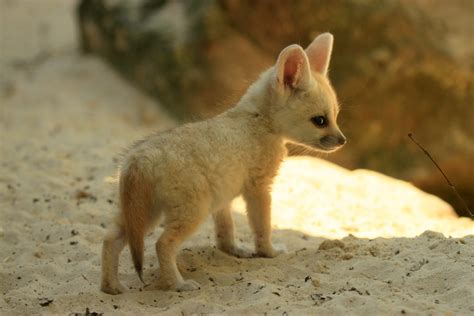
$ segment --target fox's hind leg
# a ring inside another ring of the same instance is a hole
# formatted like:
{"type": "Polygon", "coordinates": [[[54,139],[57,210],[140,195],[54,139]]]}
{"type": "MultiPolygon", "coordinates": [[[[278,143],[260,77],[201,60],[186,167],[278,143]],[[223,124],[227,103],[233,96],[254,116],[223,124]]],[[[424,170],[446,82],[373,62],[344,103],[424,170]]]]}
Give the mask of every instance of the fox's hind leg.
{"type": "Polygon", "coordinates": [[[182,291],[196,290],[200,288],[200,284],[192,280],[184,280],[178,269],[176,262],[176,257],[180,246],[190,235],[196,231],[198,227],[203,221],[207,212],[205,209],[197,209],[197,205],[189,206],[176,209],[168,213],[165,224],[165,229],[156,244],[156,251],[160,266],[159,286],[164,289],[182,291]]]}
{"type": "Polygon", "coordinates": [[[127,290],[121,285],[118,279],[118,267],[120,254],[126,244],[125,233],[120,223],[114,223],[114,225],[108,232],[103,241],[102,256],[102,263],[101,290],[106,293],[111,294],[121,294],[127,290]]]}
{"type": "Polygon", "coordinates": [[[214,213],[213,216],[215,226],[216,240],[218,249],[228,254],[241,258],[248,258],[252,256],[252,252],[246,249],[242,248],[236,246],[234,240],[234,225],[230,206],[225,208],[214,213]]]}

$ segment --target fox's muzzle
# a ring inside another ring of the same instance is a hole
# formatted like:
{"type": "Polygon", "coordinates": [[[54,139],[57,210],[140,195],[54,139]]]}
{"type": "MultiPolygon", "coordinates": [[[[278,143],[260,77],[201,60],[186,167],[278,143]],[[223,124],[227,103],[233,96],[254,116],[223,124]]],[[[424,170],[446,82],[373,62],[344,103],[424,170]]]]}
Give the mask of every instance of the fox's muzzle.
{"type": "Polygon", "coordinates": [[[345,144],[347,140],[345,136],[342,134],[336,136],[334,135],[327,135],[321,138],[320,141],[321,145],[322,145],[327,148],[330,148],[339,147],[345,144]]]}

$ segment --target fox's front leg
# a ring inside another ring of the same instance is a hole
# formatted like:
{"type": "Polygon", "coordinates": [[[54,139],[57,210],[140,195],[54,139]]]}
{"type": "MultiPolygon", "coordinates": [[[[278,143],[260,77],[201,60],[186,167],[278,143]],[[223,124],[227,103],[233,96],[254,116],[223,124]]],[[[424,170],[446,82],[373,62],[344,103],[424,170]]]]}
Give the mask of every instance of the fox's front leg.
{"type": "Polygon", "coordinates": [[[231,255],[241,258],[247,258],[252,257],[251,251],[241,247],[236,247],[234,239],[234,226],[230,206],[228,206],[214,213],[213,216],[215,225],[216,239],[217,247],[222,251],[231,255]]]}
{"type": "Polygon", "coordinates": [[[256,253],[259,256],[271,258],[275,257],[280,254],[286,252],[285,247],[273,247],[271,240],[271,197],[269,187],[259,188],[248,188],[243,194],[247,204],[247,213],[250,225],[254,233],[256,253]]]}

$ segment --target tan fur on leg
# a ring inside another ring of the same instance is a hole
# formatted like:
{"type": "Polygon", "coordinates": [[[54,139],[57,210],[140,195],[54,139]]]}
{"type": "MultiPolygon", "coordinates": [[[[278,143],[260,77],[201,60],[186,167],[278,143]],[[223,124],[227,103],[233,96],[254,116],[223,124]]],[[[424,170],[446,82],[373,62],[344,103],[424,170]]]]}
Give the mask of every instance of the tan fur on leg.
{"type": "Polygon", "coordinates": [[[205,218],[198,213],[184,221],[176,220],[172,220],[166,223],[165,230],[160,237],[156,244],[156,251],[160,266],[160,275],[159,279],[160,287],[167,289],[172,289],[180,291],[196,290],[200,288],[199,284],[193,280],[184,280],[178,269],[176,262],[176,257],[180,246],[185,239],[195,232],[198,226],[202,221],[205,218]]]}
{"type": "Polygon", "coordinates": [[[118,279],[118,267],[120,254],[126,244],[125,233],[122,227],[118,225],[114,225],[109,231],[103,241],[102,258],[102,271],[101,290],[110,294],[119,294],[124,292],[125,288],[120,283],[118,279]]]}
{"type": "Polygon", "coordinates": [[[248,190],[243,194],[247,204],[247,213],[250,225],[254,233],[256,252],[257,256],[267,257],[272,258],[283,252],[274,248],[271,242],[271,198],[269,190],[263,187],[258,190],[248,190]]]}
{"type": "Polygon", "coordinates": [[[241,247],[236,247],[234,240],[234,226],[230,206],[223,209],[214,213],[213,212],[213,217],[215,225],[216,240],[218,249],[224,252],[237,257],[242,258],[247,258],[252,257],[252,253],[248,250],[241,247]]]}

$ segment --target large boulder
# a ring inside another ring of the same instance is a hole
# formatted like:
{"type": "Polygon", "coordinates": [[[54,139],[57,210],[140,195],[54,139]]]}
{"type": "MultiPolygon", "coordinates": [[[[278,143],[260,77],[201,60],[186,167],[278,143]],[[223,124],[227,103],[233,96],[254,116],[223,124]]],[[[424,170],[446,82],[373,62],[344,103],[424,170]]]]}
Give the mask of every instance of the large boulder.
{"type": "Polygon", "coordinates": [[[402,1],[391,0],[375,1],[342,0],[328,1],[303,0],[297,1],[245,1],[227,0],[193,1],[139,0],[82,0],[78,8],[79,21],[83,50],[101,55],[133,83],[155,97],[179,119],[186,120],[204,118],[214,115],[233,105],[258,74],[273,63],[280,49],[291,43],[306,45],[320,32],[329,31],[335,35],[335,46],[330,75],[342,105],[340,120],[343,130],[349,138],[349,144],[341,151],[328,158],[348,168],[359,167],[373,169],[411,181],[451,202],[462,214],[462,208],[435,168],[407,137],[411,131],[447,171],[470,205],[474,205],[474,180],[468,176],[474,174],[474,84],[473,65],[460,62],[448,48],[444,26],[413,5],[408,6],[402,1]]]}

